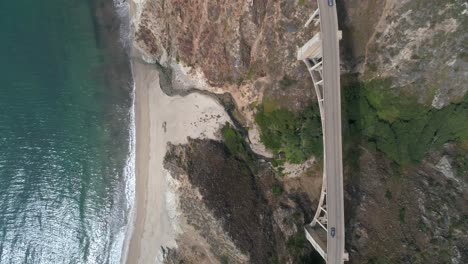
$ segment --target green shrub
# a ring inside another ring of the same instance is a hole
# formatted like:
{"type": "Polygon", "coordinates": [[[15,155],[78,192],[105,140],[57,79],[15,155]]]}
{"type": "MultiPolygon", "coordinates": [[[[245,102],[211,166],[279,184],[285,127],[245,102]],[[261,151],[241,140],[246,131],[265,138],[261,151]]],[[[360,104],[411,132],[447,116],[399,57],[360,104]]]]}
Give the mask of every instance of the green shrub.
{"type": "Polygon", "coordinates": [[[419,230],[423,232],[427,232],[428,230],[428,226],[421,220],[419,220],[419,230]]]}
{"type": "Polygon", "coordinates": [[[286,75],[279,81],[279,84],[280,88],[284,89],[288,87],[298,83],[298,81],[290,78],[286,75]]]}
{"type": "Polygon", "coordinates": [[[388,200],[392,200],[393,197],[391,191],[390,190],[386,190],[385,196],[388,200]]]}
{"type": "Polygon", "coordinates": [[[276,154],[283,153],[286,160],[292,163],[300,163],[306,160],[313,154],[319,157],[322,153],[322,135],[320,117],[316,107],[311,107],[299,114],[294,113],[285,109],[280,108],[272,109],[269,104],[262,104],[255,118],[261,130],[261,139],[265,146],[276,154]]]}
{"type": "Polygon", "coordinates": [[[246,79],[249,80],[253,80],[254,78],[257,74],[257,72],[255,68],[253,67],[251,67],[248,72],[246,76],[246,79]]]}
{"type": "Polygon", "coordinates": [[[255,158],[253,153],[251,152],[241,133],[236,130],[228,123],[220,130],[222,134],[224,143],[231,155],[232,155],[238,159],[244,161],[253,172],[255,169],[255,158]]]}
{"type": "Polygon", "coordinates": [[[284,191],[282,187],[279,185],[274,185],[272,189],[272,193],[276,196],[280,196],[283,192],[284,191]]]}
{"type": "Polygon", "coordinates": [[[392,264],[396,263],[395,260],[394,260],[387,256],[377,256],[379,257],[374,257],[370,258],[367,262],[367,264],[392,264]]]}
{"type": "Polygon", "coordinates": [[[296,234],[289,238],[286,245],[289,252],[294,258],[297,261],[301,259],[303,257],[304,253],[304,249],[306,240],[304,232],[300,231],[296,233],[296,234]]]}
{"type": "Polygon", "coordinates": [[[230,124],[226,124],[221,130],[223,137],[224,142],[231,154],[242,157],[247,157],[248,153],[247,154],[247,149],[243,138],[241,134],[239,132],[232,128],[230,124]]]}
{"type": "Polygon", "coordinates": [[[404,224],[406,221],[406,209],[405,207],[401,207],[399,210],[399,219],[400,223],[404,224]]]}
{"type": "Polygon", "coordinates": [[[459,149],[457,154],[455,158],[455,164],[457,172],[457,176],[461,177],[467,177],[468,175],[468,151],[461,149],[459,149]]]}
{"type": "Polygon", "coordinates": [[[229,264],[229,259],[226,255],[222,255],[220,258],[220,263],[223,264],[229,264]]]}

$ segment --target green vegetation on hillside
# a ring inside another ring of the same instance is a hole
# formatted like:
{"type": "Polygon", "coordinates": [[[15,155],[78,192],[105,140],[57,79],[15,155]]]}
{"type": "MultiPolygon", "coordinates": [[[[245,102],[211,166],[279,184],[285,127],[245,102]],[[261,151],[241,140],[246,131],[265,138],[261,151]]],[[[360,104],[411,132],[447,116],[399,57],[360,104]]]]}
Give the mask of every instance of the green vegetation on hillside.
{"type": "Polygon", "coordinates": [[[301,113],[297,114],[285,109],[273,107],[268,103],[264,103],[258,107],[258,112],[256,116],[256,121],[260,128],[261,132],[261,139],[265,146],[274,152],[275,155],[284,155],[285,160],[294,163],[300,163],[306,160],[313,154],[320,158],[323,152],[322,145],[322,136],[321,125],[318,106],[313,105],[301,113]]]}
{"type": "Polygon", "coordinates": [[[287,240],[287,248],[291,255],[294,257],[295,261],[299,262],[299,260],[303,257],[304,253],[304,248],[306,241],[307,243],[304,232],[298,232],[287,240]]]}
{"type": "MultiPolygon", "coordinates": [[[[397,94],[391,87],[391,81],[386,78],[365,83],[355,82],[345,86],[343,90],[343,115],[349,135],[345,135],[345,140],[352,144],[364,138],[391,159],[400,165],[415,164],[419,163],[430,149],[436,149],[448,142],[462,143],[468,140],[468,97],[460,103],[451,105],[439,110],[418,103],[414,96],[397,94]]],[[[322,134],[318,106],[315,104],[301,113],[294,113],[285,109],[276,107],[272,102],[266,101],[259,105],[256,120],[261,130],[261,139],[265,146],[279,156],[284,155],[284,159],[292,163],[301,163],[312,155],[321,156],[323,151],[322,146],[322,134]]]]}
{"type": "Polygon", "coordinates": [[[249,149],[247,144],[239,131],[235,130],[229,123],[226,123],[224,127],[221,130],[224,142],[231,155],[247,163],[251,170],[254,170],[254,162],[255,158],[252,153],[249,149]]]}
{"type": "Polygon", "coordinates": [[[366,83],[354,83],[344,88],[343,109],[344,116],[347,116],[348,126],[352,139],[362,136],[366,137],[374,146],[400,165],[420,162],[429,149],[436,149],[448,142],[461,142],[468,139],[468,99],[458,104],[452,104],[440,110],[418,104],[412,96],[396,94],[391,90],[391,80],[374,80],[366,83]]]}
{"type": "Polygon", "coordinates": [[[405,207],[401,207],[399,210],[399,220],[401,224],[404,224],[406,221],[406,209],[405,207]]]}
{"type": "Polygon", "coordinates": [[[280,185],[274,185],[272,188],[272,193],[276,196],[281,196],[279,195],[283,194],[284,190],[283,189],[280,185]]]}
{"type": "Polygon", "coordinates": [[[246,158],[248,155],[247,149],[245,145],[244,140],[241,134],[233,128],[231,126],[228,122],[221,130],[223,137],[224,142],[230,153],[236,156],[242,157],[246,158]]]}
{"type": "Polygon", "coordinates": [[[457,153],[455,157],[455,165],[457,172],[457,176],[461,178],[466,177],[468,177],[468,140],[464,140],[466,141],[462,142],[457,150],[457,153]]]}
{"type": "Polygon", "coordinates": [[[314,250],[311,251],[306,249],[308,242],[306,239],[304,231],[299,231],[290,237],[287,241],[286,246],[288,251],[293,259],[293,263],[302,264],[307,264],[312,263],[321,264],[325,263],[321,256],[314,250]]]}

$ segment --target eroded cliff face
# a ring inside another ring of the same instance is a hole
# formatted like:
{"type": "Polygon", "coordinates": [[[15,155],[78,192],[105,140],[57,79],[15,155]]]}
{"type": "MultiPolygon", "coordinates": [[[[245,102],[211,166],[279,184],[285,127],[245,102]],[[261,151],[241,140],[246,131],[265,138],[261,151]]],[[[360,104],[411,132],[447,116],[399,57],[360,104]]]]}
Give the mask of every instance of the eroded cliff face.
{"type": "Polygon", "coordinates": [[[347,246],[351,256],[351,263],[464,263],[467,258],[468,237],[466,233],[467,224],[466,219],[468,209],[466,205],[467,194],[466,189],[466,176],[462,177],[456,175],[450,156],[455,155],[456,148],[452,145],[447,145],[440,151],[432,154],[418,166],[409,167],[402,169],[396,167],[380,154],[374,154],[366,149],[362,149],[357,169],[353,170],[353,179],[347,182],[348,197],[346,201],[348,205],[347,212],[349,219],[347,227],[347,246]]]}
{"type": "Polygon", "coordinates": [[[171,173],[175,190],[179,194],[178,203],[181,213],[181,220],[183,232],[177,239],[178,249],[168,249],[167,263],[291,263],[306,259],[321,258],[312,254],[312,248],[304,243],[304,237],[296,232],[302,229],[304,218],[310,219],[310,202],[304,193],[292,192],[288,195],[274,191],[274,187],[280,186],[270,166],[255,159],[248,159],[229,150],[223,143],[211,140],[191,140],[187,145],[170,145],[165,160],[165,166],[171,173]]]}
{"type": "Polygon", "coordinates": [[[313,33],[314,29],[311,27],[304,29],[303,25],[309,14],[316,6],[316,2],[296,1],[217,1],[200,0],[196,1],[147,1],[142,12],[142,22],[136,33],[137,45],[152,59],[173,70],[172,78],[175,89],[184,89],[192,87],[217,93],[228,92],[234,97],[238,113],[237,118],[244,126],[249,128],[249,136],[255,151],[266,156],[272,155],[260,144],[259,131],[254,121],[255,105],[265,100],[273,101],[277,105],[295,111],[299,111],[310,105],[314,96],[311,89],[303,89],[312,85],[307,72],[301,63],[295,59],[297,47],[306,41],[313,33]]]}
{"type": "Polygon", "coordinates": [[[468,6],[466,2],[460,1],[442,1],[438,0],[426,1],[363,1],[343,1],[344,11],[349,13],[345,23],[349,26],[351,37],[363,37],[369,41],[355,51],[362,57],[360,63],[356,69],[363,73],[365,79],[382,78],[391,78],[396,93],[403,93],[407,96],[416,96],[419,103],[431,105],[439,110],[452,102],[461,102],[467,91],[468,72],[464,69],[468,67],[466,44],[468,40],[468,6]],[[372,30],[364,24],[370,18],[362,18],[379,14],[373,19],[372,30]],[[366,29],[356,28],[363,25],[366,29]],[[362,14],[362,8],[368,12],[362,14]]]}
{"type": "Polygon", "coordinates": [[[296,46],[308,38],[311,30],[306,31],[302,30],[303,18],[307,16],[312,6],[301,8],[294,1],[280,2],[262,0],[258,1],[229,1],[225,0],[217,1],[198,0],[196,1],[147,1],[142,14],[142,22],[136,36],[139,46],[147,51],[148,55],[166,65],[172,59],[200,69],[210,85],[222,87],[231,84],[241,84],[246,78],[255,79],[260,76],[267,76],[273,80],[280,79],[286,74],[291,78],[298,77],[304,72],[302,68],[295,60],[296,46]]]}
{"type": "MultiPolygon", "coordinates": [[[[179,187],[181,207],[189,230],[178,239],[179,249],[170,251],[168,260],[176,262],[216,263],[221,261],[262,263],[261,259],[274,259],[282,263],[300,262],[309,252],[309,245],[299,236],[302,224],[309,221],[315,207],[321,182],[320,157],[311,157],[303,166],[290,164],[279,169],[271,168],[283,157],[274,155],[260,140],[261,132],[255,118],[261,104],[264,109],[286,109],[298,115],[316,102],[306,67],[296,60],[296,51],[319,29],[302,26],[316,6],[315,1],[288,0],[270,1],[230,1],[226,0],[162,1],[148,0],[142,4],[140,23],[135,32],[136,45],[145,55],[146,60],[158,63],[169,71],[173,89],[183,91],[193,88],[219,94],[230,93],[234,101],[233,116],[251,149],[263,157],[254,156],[255,163],[263,161],[261,171],[251,170],[249,163],[226,150],[226,142],[191,141],[188,146],[171,146],[166,163],[179,187]]],[[[468,263],[467,220],[468,149],[467,138],[452,137],[441,147],[430,149],[418,163],[401,164],[382,152],[368,135],[351,135],[349,128],[355,120],[344,120],[347,244],[352,263],[468,263]]],[[[468,5],[462,1],[440,1],[351,0],[337,2],[343,36],[341,52],[343,74],[353,73],[357,81],[364,83],[374,80],[388,80],[391,99],[406,98],[432,112],[463,101],[468,89],[467,50],[468,5]]],[[[363,110],[354,115],[367,115],[363,110]]],[[[394,120],[385,120],[391,126],[394,120]]]]}

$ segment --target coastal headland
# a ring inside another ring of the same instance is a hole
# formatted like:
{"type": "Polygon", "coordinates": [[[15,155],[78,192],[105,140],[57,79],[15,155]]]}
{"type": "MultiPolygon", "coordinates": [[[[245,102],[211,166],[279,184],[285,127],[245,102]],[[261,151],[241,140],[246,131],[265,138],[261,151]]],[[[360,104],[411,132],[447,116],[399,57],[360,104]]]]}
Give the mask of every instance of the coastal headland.
{"type": "MultiPolygon", "coordinates": [[[[137,149],[136,204],[133,234],[129,242],[128,263],[321,263],[303,233],[304,224],[309,224],[318,203],[323,171],[322,132],[317,102],[307,68],[296,59],[297,49],[318,32],[318,26],[302,27],[317,5],[316,1],[279,1],[185,0],[159,1],[131,0],[131,35],[135,52],[132,57],[136,94],[137,149]]],[[[350,263],[405,262],[467,263],[466,245],[468,226],[465,221],[468,144],[466,80],[466,55],[464,51],[466,6],[460,2],[432,1],[430,5],[422,5],[417,1],[352,0],[336,1],[342,36],[340,43],[342,104],[342,119],[346,248],[350,255],[350,263]]]]}

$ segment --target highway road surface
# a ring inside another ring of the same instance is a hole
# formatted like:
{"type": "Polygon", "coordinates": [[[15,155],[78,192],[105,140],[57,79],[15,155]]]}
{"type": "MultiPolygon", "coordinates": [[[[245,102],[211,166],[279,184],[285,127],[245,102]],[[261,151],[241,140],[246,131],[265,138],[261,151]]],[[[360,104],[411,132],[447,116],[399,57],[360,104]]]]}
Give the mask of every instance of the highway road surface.
{"type": "Polygon", "coordinates": [[[324,97],[324,115],[325,115],[323,132],[325,136],[325,170],[327,177],[327,194],[326,199],[328,219],[327,228],[328,228],[327,241],[327,264],[343,263],[345,251],[344,230],[343,179],[342,149],[341,108],[340,75],[338,23],[336,5],[336,0],[332,1],[333,5],[329,7],[329,0],[318,0],[322,43],[323,65],[324,97]],[[330,230],[335,227],[335,235],[332,237],[330,230]]]}

